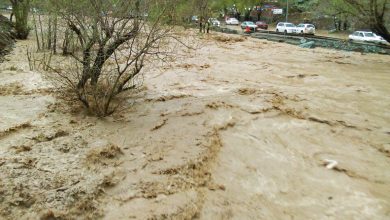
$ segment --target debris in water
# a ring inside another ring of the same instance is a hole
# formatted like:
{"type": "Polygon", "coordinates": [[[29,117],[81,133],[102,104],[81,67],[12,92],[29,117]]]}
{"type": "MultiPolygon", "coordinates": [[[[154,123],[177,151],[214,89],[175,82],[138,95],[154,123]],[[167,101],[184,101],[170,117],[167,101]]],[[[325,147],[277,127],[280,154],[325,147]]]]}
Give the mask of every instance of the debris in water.
{"type": "Polygon", "coordinates": [[[325,164],[327,169],[331,169],[335,168],[338,164],[338,162],[334,160],[328,159],[324,159],[324,166],[325,164]]]}

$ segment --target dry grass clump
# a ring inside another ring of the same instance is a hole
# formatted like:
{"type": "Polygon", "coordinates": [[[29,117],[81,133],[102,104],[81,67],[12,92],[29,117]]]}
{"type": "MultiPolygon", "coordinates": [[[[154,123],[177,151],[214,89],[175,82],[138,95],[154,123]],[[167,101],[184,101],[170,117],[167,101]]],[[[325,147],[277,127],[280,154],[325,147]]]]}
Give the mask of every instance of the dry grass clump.
{"type": "Polygon", "coordinates": [[[15,153],[19,153],[31,151],[32,149],[32,147],[27,145],[19,145],[21,146],[16,146],[10,147],[15,150],[15,153]]]}
{"type": "Polygon", "coordinates": [[[194,67],[194,64],[190,64],[186,63],[184,64],[178,64],[177,67],[180,68],[187,69],[187,70],[194,67]]]}
{"type": "Polygon", "coordinates": [[[17,95],[19,95],[24,94],[23,87],[24,86],[17,82],[16,82],[14,83],[13,83],[6,85],[0,87],[0,96],[17,95]]]}
{"type": "Polygon", "coordinates": [[[155,98],[145,99],[145,101],[149,102],[153,101],[158,102],[163,102],[172,100],[177,99],[192,97],[191,95],[183,94],[180,94],[176,95],[171,95],[161,96],[157,98],[155,98]]]}
{"type": "Polygon", "coordinates": [[[8,68],[8,70],[12,71],[16,71],[20,70],[16,67],[14,66],[12,66],[8,68]]]}
{"type": "Polygon", "coordinates": [[[246,37],[241,37],[243,36],[237,37],[230,36],[224,35],[217,35],[213,37],[214,40],[225,43],[231,43],[242,42],[246,40],[246,37]]]}
{"type": "Polygon", "coordinates": [[[105,142],[102,145],[102,142],[98,142],[93,145],[91,150],[87,153],[86,160],[87,164],[101,164],[105,165],[109,163],[110,160],[120,157],[118,156],[124,153],[122,151],[117,145],[115,145],[111,143],[105,142]]]}
{"type": "Polygon", "coordinates": [[[234,106],[223,101],[216,101],[214,102],[213,102],[206,104],[206,107],[210,109],[228,108],[233,108],[234,106]]]}
{"type": "Polygon", "coordinates": [[[70,134],[66,131],[62,130],[59,130],[55,132],[50,132],[46,134],[47,133],[41,133],[34,137],[32,139],[38,142],[44,142],[51,141],[57,138],[67,136],[70,134]]]}
{"type": "Polygon", "coordinates": [[[7,129],[2,131],[0,131],[0,138],[1,138],[15,132],[20,131],[18,130],[32,127],[31,123],[30,122],[26,122],[26,123],[21,124],[7,129]]]}
{"type": "Polygon", "coordinates": [[[255,93],[256,93],[256,89],[252,88],[241,88],[239,89],[238,89],[237,93],[241,95],[251,95],[255,93]]]}

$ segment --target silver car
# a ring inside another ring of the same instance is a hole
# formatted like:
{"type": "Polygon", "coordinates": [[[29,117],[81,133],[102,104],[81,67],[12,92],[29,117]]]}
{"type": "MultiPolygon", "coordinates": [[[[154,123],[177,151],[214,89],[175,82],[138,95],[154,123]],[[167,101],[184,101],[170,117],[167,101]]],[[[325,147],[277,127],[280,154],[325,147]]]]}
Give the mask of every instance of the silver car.
{"type": "Polygon", "coordinates": [[[219,21],[215,18],[209,18],[208,22],[213,26],[218,27],[220,26],[220,21],[219,21]]]}
{"type": "Polygon", "coordinates": [[[276,31],[276,32],[293,33],[297,33],[297,29],[295,25],[291,23],[284,22],[280,22],[277,24],[276,31]]]}
{"type": "Polygon", "coordinates": [[[297,33],[304,34],[313,34],[313,35],[315,34],[315,30],[316,30],[314,25],[312,24],[307,24],[304,23],[300,24],[296,26],[297,32],[297,33]]]}
{"type": "Polygon", "coordinates": [[[256,31],[257,27],[257,26],[254,22],[248,21],[243,22],[241,24],[241,28],[243,29],[247,29],[245,28],[249,27],[251,31],[256,31]]]}

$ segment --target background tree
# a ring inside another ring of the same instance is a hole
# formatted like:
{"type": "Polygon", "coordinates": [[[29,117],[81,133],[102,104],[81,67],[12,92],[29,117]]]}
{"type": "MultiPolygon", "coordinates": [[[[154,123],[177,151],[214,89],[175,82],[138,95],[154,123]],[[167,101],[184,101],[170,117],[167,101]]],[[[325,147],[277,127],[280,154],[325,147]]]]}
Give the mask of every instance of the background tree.
{"type": "Polygon", "coordinates": [[[111,115],[123,102],[119,95],[137,88],[140,72],[152,62],[163,62],[171,57],[173,50],[170,41],[179,39],[175,31],[178,17],[175,10],[175,5],[180,2],[173,0],[55,0],[49,0],[54,7],[59,9],[58,14],[61,19],[61,23],[65,23],[77,42],[77,50],[70,51],[71,58],[69,65],[62,62],[51,64],[47,62],[43,65],[54,74],[56,80],[61,83],[64,92],[69,91],[86,107],[99,116],[111,115]]]}
{"type": "Polygon", "coordinates": [[[366,25],[389,42],[390,42],[390,34],[386,26],[385,22],[389,12],[390,8],[390,0],[331,0],[332,8],[337,11],[349,14],[357,20],[363,21],[366,25]]]}
{"type": "Polygon", "coordinates": [[[28,17],[30,9],[30,0],[10,0],[11,3],[13,8],[13,14],[15,18],[15,22],[16,38],[19,39],[27,39],[30,30],[28,26],[28,17]]]}

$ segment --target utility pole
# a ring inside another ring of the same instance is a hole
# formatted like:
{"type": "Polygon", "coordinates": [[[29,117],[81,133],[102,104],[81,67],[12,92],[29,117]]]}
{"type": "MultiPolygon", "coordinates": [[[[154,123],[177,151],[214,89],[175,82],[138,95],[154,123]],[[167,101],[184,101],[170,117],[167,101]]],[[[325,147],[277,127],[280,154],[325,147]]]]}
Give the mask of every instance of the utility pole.
{"type": "Polygon", "coordinates": [[[287,4],[286,13],[286,22],[288,22],[288,14],[289,4],[289,0],[287,0],[287,4]]]}

